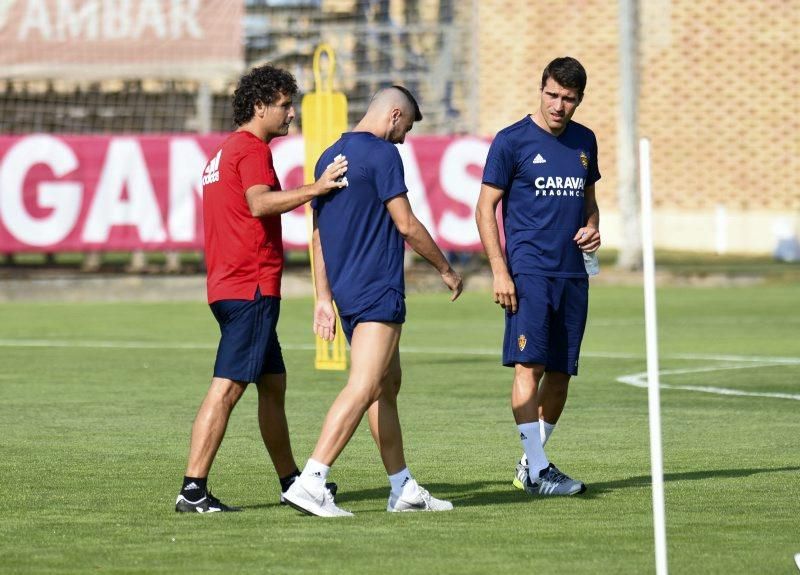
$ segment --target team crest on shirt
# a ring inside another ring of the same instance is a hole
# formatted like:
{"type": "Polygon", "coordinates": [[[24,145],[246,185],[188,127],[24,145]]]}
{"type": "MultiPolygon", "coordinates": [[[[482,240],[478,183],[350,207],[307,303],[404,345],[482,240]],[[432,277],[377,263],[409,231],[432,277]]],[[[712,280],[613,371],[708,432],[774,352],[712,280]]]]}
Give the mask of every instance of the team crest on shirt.
{"type": "Polygon", "coordinates": [[[520,351],[523,351],[525,348],[527,343],[527,339],[525,335],[519,335],[518,340],[518,346],[520,351]]]}
{"type": "Polygon", "coordinates": [[[584,168],[584,169],[588,169],[589,165],[589,157],[587,153],[581,150],[579,155],[581,163],[584,168]]]}

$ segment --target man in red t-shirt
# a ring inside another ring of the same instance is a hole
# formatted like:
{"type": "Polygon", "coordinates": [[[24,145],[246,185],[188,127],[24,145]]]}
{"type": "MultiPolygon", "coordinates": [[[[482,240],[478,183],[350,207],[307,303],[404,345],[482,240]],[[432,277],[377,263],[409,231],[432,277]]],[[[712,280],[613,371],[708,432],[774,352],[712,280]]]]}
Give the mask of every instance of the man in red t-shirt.
{"type": "Polygon", "coordinates": [[[255,382],[258,392],[258,419],[262,437],[279,477],[283,494],[299,474],[291,449],[284,406],[286,374],[276,330],[280,307],[280,288],[283,260],[280,214],[290,211],[316,197],[346,186],[347,159],[338,156],[315,183],[294,190],[282,191],[274,169],[269,143],[273,138],[286,135],[294,117],[293,98],[297,92],[296,81],[290,73],[270,65],[253,68],[241,78],[233,97],[234,122],[239,128],[226,139],[207,164],[202,179],[208,302],[220,327],[221,335],[211,385],[193,424],[188,463],[182,489],[176,500],[176,511],[202,513],[239,510],[222,503],[207,490],[207,476],[223,437],[232,410],[250,382],[255,382]]]}

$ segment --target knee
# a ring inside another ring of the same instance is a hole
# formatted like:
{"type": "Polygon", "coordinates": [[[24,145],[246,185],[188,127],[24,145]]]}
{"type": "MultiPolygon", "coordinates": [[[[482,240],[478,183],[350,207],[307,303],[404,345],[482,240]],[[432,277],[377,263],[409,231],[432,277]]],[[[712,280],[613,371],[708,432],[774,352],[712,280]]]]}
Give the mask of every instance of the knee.
{"type": "Polygon", "coordinates": [[[545,378],[546,384],[551,387],[562,393],[566,393],[567,391],[570,380],[570,376],[567,374],[556,372],[548,372],[545,378]]]}
{"type": "Polygon", "coordinates": [[[387,389],[382,383],[378,383],[378,385],[368,387],[362,397],[366,407],[377,401],[383,397],[387,397],[387,389]]]}
{"type": "Polygon", "coordinates": [[[265,374],[257,383],[257,389],[260,397],[277,401],[284,401],[287,385],[286,373],[280,374],[265,374]]]}
{"type": "Polygon", "coordinates": [[[243,394],[246,385],[242,383],[230,380],[215,377],[212,381],[212,385],[206,397],[205,403],[211,406],[224,408],[229,411],[235,406],[243,394]]]}
{"type": "Polygon", "coordinates": [[[535,388],[541,380],[544,373],[544,366],[537,364],[517,364],[515,372],[514,383],[518,386],[535,388]]]}
{"type": "Polygon", "coordinates": [[[385,374],[382,382],[383,392],[384,395],[394,398],[399,394],[402,378],[402,370],[398,367],[396,368],[390,368],[385,374]]]}

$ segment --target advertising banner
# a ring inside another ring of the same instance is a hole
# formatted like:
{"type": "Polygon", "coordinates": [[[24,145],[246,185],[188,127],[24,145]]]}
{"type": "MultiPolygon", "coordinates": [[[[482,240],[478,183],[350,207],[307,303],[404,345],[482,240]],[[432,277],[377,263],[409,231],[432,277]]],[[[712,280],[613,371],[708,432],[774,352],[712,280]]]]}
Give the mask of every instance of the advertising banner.
{"type": "MultiPolygon", "coordinates": [[[[35,134],[20,136],[0,136],[0,253],[111,250],[193,250],[203,248],[201,174],[209,159],[226,135],[94,136],[62,136],[35,134]]],[[[480,250],[480,241],[473,216],[489,141],[467,136],[411,136],[398,148],[403,160],[410,201],[415,213],[443,249],[463,251],[480,250]]],[[[301,135],[275,139],[271,144],[276,170],[284,190],[303,185],[304,144],[301,135]]],[[[288,249],[306,248],[308,231],[302,207],[282,216],[284,241],[288,249]]]]}

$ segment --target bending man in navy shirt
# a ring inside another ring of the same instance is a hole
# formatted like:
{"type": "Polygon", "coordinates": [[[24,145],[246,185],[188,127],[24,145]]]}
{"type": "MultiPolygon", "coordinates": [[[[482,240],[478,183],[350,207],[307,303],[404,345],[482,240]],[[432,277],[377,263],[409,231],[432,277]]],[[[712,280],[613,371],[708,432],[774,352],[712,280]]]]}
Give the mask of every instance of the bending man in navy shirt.
{"type": "Polygon", "coordinates": [[[462,278],[452,268],[425,228],[414,215],[408,200],[401,157],[394,144],[401,144],[414,122],[422,119],[417,102],[405,88],[394,86],[380,91],[374,96],[364,117],[351,133],[346,133],[320,156],[316,169],[317,173],[341,155],[348,159],[347,188],[311,204],[314,209],[313,247],[317,301],[314,318],[314,331],[325,340],[332,340],[335,332],[334,299],[339,310],[343,330],[351,346],[351,367],[348,382],[329,410],[318,442],[300,477],[285,494],[286,503],[307,514],[321,516],[347,516],[352,514],[337,507],[325,481],[331,466],[345,447],[365,413],[389,478],[390,488],[387,511],[445,511],[453,508],[450,502],[437,499],[417,484],[406,465],[397,402],[401,379],[399,344],[405,313],[403,264],[404,241],[436,268],[455,300],[462,291],[462,278]]]}
{"type": "Polygon", "coordinates": [[[597,141],[592,131],[571,119],[583,97],[587,72],[577,60],[567,57],[554,59],[542,72],[540,105],[536,111],[497,133],[487,156],[476,213],[477,227],[492,270],[495,301],[506,311],[502,364],[515,369],[512,391],[512,409],[525,454],[517,466],[514,485],[532,495],[572,495],[585,492],[585,485],[559,471],[548,459],[543,448],[563,410],[571,376],[577,375],[580,349],[588,312],[588,278],[581,253],[592,253],[600,246],[599,211],[595,196],[595,183],[600,177],[597,161],[597,141]],[[495,210],[501,200],[506,243],[505,258],[500,243],[495,210]]]}

